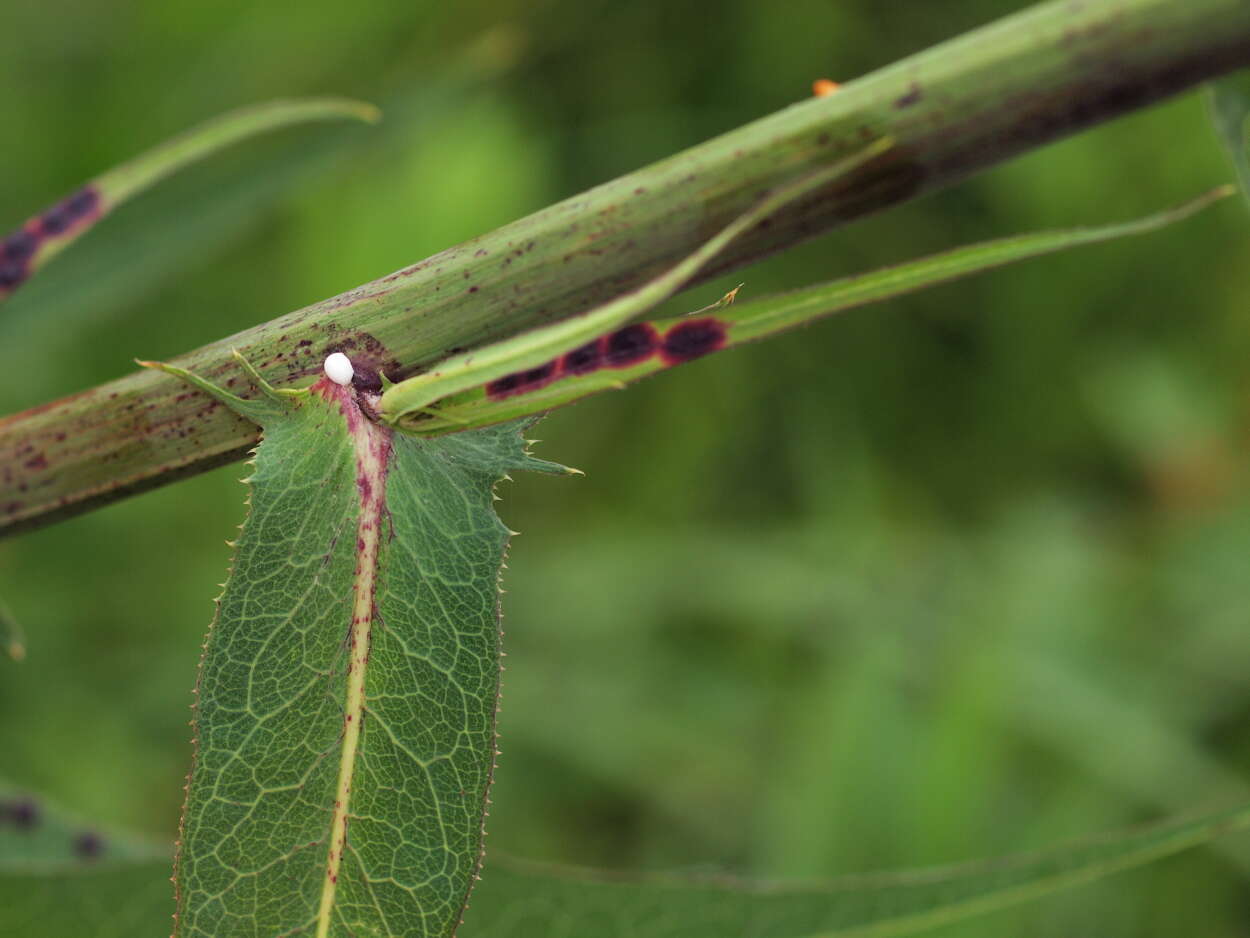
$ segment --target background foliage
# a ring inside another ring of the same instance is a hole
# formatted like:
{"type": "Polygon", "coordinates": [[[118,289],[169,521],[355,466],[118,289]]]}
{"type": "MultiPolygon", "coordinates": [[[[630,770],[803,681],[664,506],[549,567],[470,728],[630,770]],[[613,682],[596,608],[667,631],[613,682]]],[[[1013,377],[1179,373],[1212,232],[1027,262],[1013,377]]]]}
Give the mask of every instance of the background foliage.
{"type": "MultiPolygon", "coordinates": [[[[850,315],[558,412],[541,426],[542,455],[586,470],[585,481],[524,477],[505,491],[504,519],[522,532],[510,559],[502,759],[491,823],[491,850],[619,869],[725,869],[749,874],[808,877],[945,862],[1037,846],[1250,794],[1246,736],[1250,526],[1244,362],[1250,358],[1244,207],[1230,202],[1170,232],[1037,262],[850,315]]],[[[1,16],[0,81],[8,126],[0,156],[0,217],[14,224],[93,174],[209,115],[263,98],[333,92],[379,102],[386,124],[299,129],[229,152],[125,208],[0,310],[0,340],[17,366],[0,377],[0,409],[10,412],[120,375],[135,355],[161,359],[352,286],[805,96],[814,77],[850,78],[1025,5],[1015,0],[797,2],[778,11],[750,0],[668,3],[362,3],[345,19],[339,4],[307,0],[297,18],[275,5],[13,0],[1,16]]],[[[243,496],[236,465],[0,545],[0,592],[29,631],[27,663],[0,662],[0,775],[108,824],[171,836],[188,757],[188,689],[243,496]]],[[[737,277],[751,296],[1025,228],[1128,217],[1174,203],[1232,175],[1192,94],[802,247],[737,277]]],[[[1241,920],[1250,850],[1235,840],[1102,885],[949,931],[953,934],[1222,934],[1241,920]]],[[[729,282],[702,287],[696,305],[723,293],[729,282]]]]}

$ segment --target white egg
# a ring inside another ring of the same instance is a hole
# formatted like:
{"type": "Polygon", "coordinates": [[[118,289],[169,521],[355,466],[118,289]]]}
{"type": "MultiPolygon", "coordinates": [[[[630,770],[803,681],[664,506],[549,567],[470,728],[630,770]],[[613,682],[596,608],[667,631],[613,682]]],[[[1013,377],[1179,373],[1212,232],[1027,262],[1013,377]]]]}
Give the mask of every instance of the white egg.
{"type": "Polygon", "coordinates": [[[354,369],[350,360],[346,355],[340,352],[334,352],[325,359],[324,366],[325,373],[330,380],[341,386],[349,385],[354,375],[354,369]]]}

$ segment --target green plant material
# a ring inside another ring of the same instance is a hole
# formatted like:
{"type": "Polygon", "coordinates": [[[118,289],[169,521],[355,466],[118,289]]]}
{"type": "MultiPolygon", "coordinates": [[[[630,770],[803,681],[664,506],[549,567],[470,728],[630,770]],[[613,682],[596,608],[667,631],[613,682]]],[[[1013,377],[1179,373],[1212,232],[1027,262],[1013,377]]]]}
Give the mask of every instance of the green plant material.
{"type": "MultiPolygon", "coordinates": [[[[81,871],[106,866],[114,867],[158,858],[167,864],[171,853],[170,847],[159,845],[131,835],[120,835],[82,822],[56,807],[7,783],[0,782],[0,877],[81,871]]],[[[17,934],[1,929],[2,934],[17,934]]]]}
{"type": "Polygon", "coordinates": [[[251,506],[201,663],[195,724],[197,738],[176,869],[178,936],[229,934],[244,920],[261,933],[449,935],[457,925],[480,862],[483,822],[495,753],[494,721],[500,671],[497,582],[508,533],[492,511],[493,487],[511,469],[568,471],[527,455],[516,424],[432,443],[397,434],[370,418],[378,396],[324,379],[305,391],[276,390],[247,366],[263,396],[247,401],[172,366],[159,365],[264,428],[249,486],[251,506]]]}
{"type": "Polygon", "coordinates": [[[543,364],[645,314],[649,310],[674,294],[705,266],[753,226],[764,223],[770,215],[818,189],[845,179],[885,154],[895,145],[889,137],[874,142],[850,157],[787,184],[771,193],[662,275],[592,311],[511,339],[450,358],[424,373],[404,381],[384,391],[380,404],[382,418],[392,423],[410,422],[441,414],[433,405],[444,397],[543,364]]]}
{"type": "Polygon", "coordinates": [[[1210,111],[1217,133],[1230,154],[1243,193],[1250,201],[1250,70],[1233,73],[1210,84],[1210,111]]]}
{"type": "Polygon", "coordinates": [[[372,105],[343,98],[318,98],[287,101],[275,101],[230,112],[172,139],[103,174],[32,218],[0,243],[0,301],[4,300],[47,262],[121,204],[171,174],[226,147],[266,131],[308,121],[347,118],[376,121],[380,114],[372,105]]]}
{"type": "Polygon", "coordinates": [[[0,934],[24,938],[158,938],[168,934],[171,926],[172,892],[169,880],[169,862],[168,858],[158,861],[91,864],[73,868],[40,870],[32,873],[0,873],[0,934]]]}
{"type": "Polygon", "coordinates": [[[172,907],[168,874],[172,845],[155,843],[141,837],[113,832],[80,821],[48,802],[0,782],[0,934],[28,938],[57,938],[72,935],[88,938],[130,938],[134,936],[164,934],[168,929],[172,907]]]}
{"type": "Polygon", "coordinates": [[[829,882],[798,885],[749,883],[726,877],[651,876],[639,878],[557,868],[514,861],[492,862],[466,920],[462,938],[548,938],[552,935],[594,935],[598,938],[692,938],[746,934],[770,938],[837,938],[909,935],[1029,901],[1153,861],[1250,825],[1250,806],[1197,819],[1118,834],[1052,851],[954,867],[901,873],[855,876],[829,882]]]}
{"type": "Polygon", "coordinates": [[[24,660],[26,653],[26,643],[24,631],[19,623],[5,604],[0,600],[0,650],[14,661],[24,660]]]}
{"type": "MultiPolygon", "coordinates": [[[[52,357],[59,347],[78,337],[78,326],[123,314],[143,297],[187,271],[205,263],[266,219],[272,206],[323,176],[351,172],[418,126],[422,134],[439,138],[481,87],[503,80],[519,61],[519,40],[506,29],[495,28],[439,59],[425,62],[405,85],[379,103],[387,118],[381,129],[368,134],[344,133],[336,126],[301,134],[298,147],[283,146],[249,154],[245,161],[221,161],[199,174],[186,174],[180,184],[160,186],[159,195],[148,198],[141,213],[113,215],[107,237],[84,239],[73,251],[58,258],[57,276],[30,279],[7,302],[0,324],[0,343],[19,343],[26,352],[52,357]]],[[[0,382],[0,397],[19,394],[17,385],[0,382]]]]}
{"type": "MultiPolygon", "coordinates": [[[[557,935],[636,936],[667,938],[752,934],[765,938],[836,938],[909,935],[1034,900],[1187,850],[1250,825],[1250,806],[1193,819],[1124,832],[1043,852],[943,868],[844,877],[830,881],[798,884],[748,882],[725,876],[625,875],[544,865],[503,857],[491,861],[458,934],[466,938],[522,938],[557,935]]],[[[0,933],[33,938],[108,938],[162,933],[169,920],[168,865],[157,849],[133,838],[131,852],[85,860],[73,854],[72,826],[55,822],[61,854],[41,863],[8,862],[7,845],[28,834],[0,831],[0,933]]],[[[373,934],[388,936],[431,934],[397,922],[373,934]]]]}
{"type": "Polygon", "coordinates": [[[172,907],[168,873],[172,845],[161,845],[139,837],[108,831],[86,824],[40,798],[0,782],[0,934],[28,938],[55,938],[72,935],[88,938],[126,938],[165,933],[172,907]]]}
{"type": "MultiPolygon", "coordinates": [[[[591,335],[601,316],[617,324],[633,317],[618,313],[648,309],[696,260],[709,257],[706,247],[686,263],[643,288],[583,317],[461,357],[451,367],[475,366],[496,351],[518,350],[518,364],[510,375],[496,367],[488,376],[503,380],[448,395],[429,407],[398,418],[408,430],[433,436],[534,414],[607,390],[617,389],[655,373],[711,353],[770,336],[849,309],[878,302],[1019,261],[1067,249],[1155,231],[1188,218],[1235,191],[1226,185],[1171,209],[1131,221],[1100,226],[1031,233],[959,248],[891,267],[734,305],[740,286],[714,304],[680,318],[655,322],[618,333],[631,339],[625,346],[632,356],[626,363],[612,363],[613,335],[605,335],[572,352],[591,335]],[[573,354],[546,361],[535,350],[573,354]]],[[[439,365],[433,371],[395,386],[382,395],[384,413],[391,396],[410,407],[414,399],[404,391],[445,373],[439,365]]]]}
{"type": "MultiPolygon", "coordinates": [[[[183,356],[178,365],[215,380],[231,370],[230,348],[240,347],[274,384],[296,384],[316,372],[327,353],[350,341],[397,381],[463,349],[483,346],[591,308],[654,277],[747,209],[768,189],[861,149],[865,133],[896,139],[898,158],[858,185],[790,205],[767,226],[744,234],[702,277],[719,274],[867,213],[920,196],[1027,150],[1169,96],[1250,63],[1250,7],[1241,0],[1055,0],[1021,12],[846,84],[831,97],[807,100],[375,281],[183,356]]],[[[0,457],[16,468],[0,482],[0,530],[8,535],[243,456],[255,440],[254,427],[221,409],[203,413],[204,400],[163,375],[134,375],[0,421],[0,457]],[[29,447],[44,457],[31,467],[15,456],[29,447]]]]}
{"type": "Polygon", "coordinates": [[[59,938],[63,935],[81,935],[85,938],[131,938],[135,935],[163,934],[169,931],[170,900],[169,865],[173,844],[163,844],[85,823],[42,799],[0,782],[0,934],[20,935],[24,938],[59,938]]]}

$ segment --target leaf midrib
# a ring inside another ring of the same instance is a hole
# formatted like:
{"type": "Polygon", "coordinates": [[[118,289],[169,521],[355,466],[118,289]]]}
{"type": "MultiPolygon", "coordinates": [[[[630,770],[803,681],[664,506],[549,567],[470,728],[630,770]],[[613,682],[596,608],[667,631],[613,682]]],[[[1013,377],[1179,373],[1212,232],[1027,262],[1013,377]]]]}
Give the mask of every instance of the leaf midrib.
{"type": "Polygon", "coordinates": [[[349,630],[348,667],[339,768],[326,864],[317,918],[316,938],[329,938],[338,878],[347,841],[351,791],[365,709],[365,685],[374,616],[382,518],[385,510],[385,484],[391,448],[391,430],[364,417],[351,389],[323,379],[310,389],[339,407],[345,419],[355,458],[358,506],[352,612],[349,630]]]}

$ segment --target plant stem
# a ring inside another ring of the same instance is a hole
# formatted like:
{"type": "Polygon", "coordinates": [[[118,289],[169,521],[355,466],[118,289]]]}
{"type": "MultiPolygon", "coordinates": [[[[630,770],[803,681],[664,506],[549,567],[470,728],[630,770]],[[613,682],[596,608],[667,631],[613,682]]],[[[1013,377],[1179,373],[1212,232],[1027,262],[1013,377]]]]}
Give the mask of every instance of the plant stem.
{"type": "MultiPolygon", "coordinates": [[[[739,240],[701,276],[712,277],[873,211],[907,200],[1074,132],[1139,108],[1250,63],[1250,4],[1243,0],[1053,0],[845,84],[836,95],[807,100],[361,287],[190,353],[173,363],[224,384],[236,373],[229,352],[238,347],[273,384],[286,385],[312,376],[330,351],[342,350],[400,380],[445,356],[587,309],[637,285],[679,259],[750,206],[764,190],[848,155],[872,140],[890,134],[899,145],[878,171],[797,202],[739,240]]],[[[146,371],[0,420],[0,535],[28,529],[241,457],[255,441],[255,428],[167,375],[146,371]]]]}

